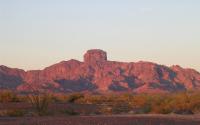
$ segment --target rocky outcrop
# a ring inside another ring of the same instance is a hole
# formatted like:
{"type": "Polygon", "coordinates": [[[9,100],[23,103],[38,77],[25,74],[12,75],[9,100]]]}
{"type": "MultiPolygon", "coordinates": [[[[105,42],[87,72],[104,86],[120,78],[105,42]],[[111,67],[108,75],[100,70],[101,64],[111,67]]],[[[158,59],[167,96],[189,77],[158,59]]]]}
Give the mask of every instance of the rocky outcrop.
{"type": "Polygon", "coordinates": [[[192,69],[185,69],[179,66],[175,66],[169,67],[149,62],[144,62],[128,63],[111,61],[107,60],[107,55],[105,51],[95,49],[93,50],[89,50],[84,56],[84,62],[82,62],[75,60],[64,61],[46,68],[43,70],[28,71],[26,72],[22,70],[16,69],[12,69],[7,67],[1,66],[0,69],[0,88],[8,88],[15,89],[19,91],[25,91],[29,90],[29,86],[46,89],[56,92],[63,92],[86,91],[112,91],[119,92],[117,91],[142,92],[165,92],[182,91],[194,89],[200,89],[200,73],[192,69]]]}
{"type": "Polygon", "coordinates": [[[84,62],[88,64],[93,64],[99,62],[106,62],[107,60],[107,53],[104,51],[96,49],[92,49],[94,50],[88,50],[86,54],[84,56],[84,62]]]}

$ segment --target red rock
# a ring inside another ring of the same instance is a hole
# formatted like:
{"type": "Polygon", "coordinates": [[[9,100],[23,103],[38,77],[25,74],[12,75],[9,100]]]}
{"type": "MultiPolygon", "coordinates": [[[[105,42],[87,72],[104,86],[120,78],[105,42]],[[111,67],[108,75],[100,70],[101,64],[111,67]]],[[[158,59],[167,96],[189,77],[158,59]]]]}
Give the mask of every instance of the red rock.
{"type": "Polygon", "coordinates": [[[84,62],[82,62],[75,60],[64,61],[46,68],[42,70],[28,71],[26,72],[22,70],[17,69],[13,69],[3,66],[0,67],[0,88],[9,88],[16,89],[20,91],[29,91],[29,87],[30,85],[37,89],[45,88],[52,91],[57,92],[87,91],[121,91],[144,92],[161,92],[184,91],[190,89],[200,89],[200,73],[192,69],[185,69],[179,66],[175,66],[169,67],[149,62],[126,63],[122,62],[108,61],[106,52],[98,49],[90,50],[84,55],[84,62]]]}
{"type": "Polygon", "coordinates": [[[106,62],[107,60],[107,53],[104,51],[98,49],[94,49],[92,50],[88,50],[86,54],[84,56],[84,62],[87,63],[92,64],[98,62],[106,62]]]}

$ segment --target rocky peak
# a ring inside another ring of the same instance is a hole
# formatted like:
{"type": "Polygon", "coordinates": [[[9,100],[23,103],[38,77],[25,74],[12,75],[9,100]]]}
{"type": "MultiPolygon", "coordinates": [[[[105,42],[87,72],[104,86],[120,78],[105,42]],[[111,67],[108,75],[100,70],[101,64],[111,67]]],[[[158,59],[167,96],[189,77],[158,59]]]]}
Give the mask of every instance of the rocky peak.
{"type": "Polygon", "coordinates": [[[107,61],[107,53],[105,51],[98,49],[91,49],[93,50],[88,50],[84,56],[84,62],[86,63],[90,63],[103,62],[107,61]]]}
{"type": "Polygon", "coordinates": [[[6,88],[10,88],[15,89],[21,91],[30,91],[26,86],[31,85],[39,89],[44,88],[49,89],[56,92],[69,92],[92,91],[100,92],[103,91],[121,91],[144,92],[164,92],[183,91],[191,89],[195,89],[200,90],[200,73],[192,69],[186,69],[179,66],[175,66],[169,67],[161,65],[154,63],[141,61],[139,62],[133,62],[127,63],[112,61],[107,61],[107,56],[106,52],[98,49],[94,49],[92,50],[88,50],[84,57],[84,62],[73,60],[63,61],[48,67],[43,70],[38,70],[36,71],[32,70],[26,72],[22,70],[9,68],[4,66],[0,66],[0,90],[6,88]]]}

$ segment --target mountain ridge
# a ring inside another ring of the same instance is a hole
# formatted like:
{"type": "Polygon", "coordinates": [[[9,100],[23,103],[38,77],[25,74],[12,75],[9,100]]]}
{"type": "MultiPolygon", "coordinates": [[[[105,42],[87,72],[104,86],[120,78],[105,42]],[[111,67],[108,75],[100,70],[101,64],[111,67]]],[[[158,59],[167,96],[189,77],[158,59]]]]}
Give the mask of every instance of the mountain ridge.
{"type": "Polygon", "coordinates": [[[0,89],[13,89],[19,91],[27,91],[29,90],[28,86],[30,85],[35,87],[39,89],[41,88],[50,90],[54,92],[70,92],[93,91],[111,91],[116,92],[127,91],[140,93],[143,92],[169,92],[191,90],[200,90],[200,73],[194,69],[188,68],[183,68],[177,65],[174,65],[169,67],[151,62],[140,61],[138,62],[125,62],[109,61],[107,58],[107,54],[105,51],[98,49],[93,49],[87,51],[84,56],[84,60],[83,62],[73,59],[67,61],[63,61],[52,65],[41,70],[31,70],[25,71],[21,69],[14,68],[10,68],[5,66],[0,66],[0,89]]]}

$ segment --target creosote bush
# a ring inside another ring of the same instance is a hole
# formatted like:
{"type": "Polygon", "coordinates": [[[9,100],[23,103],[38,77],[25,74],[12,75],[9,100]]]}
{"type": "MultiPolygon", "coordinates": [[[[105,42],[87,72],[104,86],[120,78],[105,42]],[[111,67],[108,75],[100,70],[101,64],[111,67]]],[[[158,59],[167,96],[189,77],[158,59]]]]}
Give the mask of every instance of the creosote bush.
{"type": "Polygon", "coordinates": [[[31,103],[33,108],[34,108],[38,115],[43,116],[41,115],[46,115],[50,112],[48,112],[49,105],[52,101],[52,97],[53,97],[49,92],[44,89],[39,89],[35,88],[30,85],[29,86],[30,90],[30,94],[27,95],[27,100],[31,103]]]}
{"type": "Polygon", "coordinates": [[[46,93],[43,94],[39,93],[37,94],[32,95],[32,94],[27,96],[28,99],[32,105],[34,109],[35,109],[39,116],[40,115],[47,115],[48,113],[48,109],[49,105],[51,102],[51,98],[52,96],[46,93]]]}

